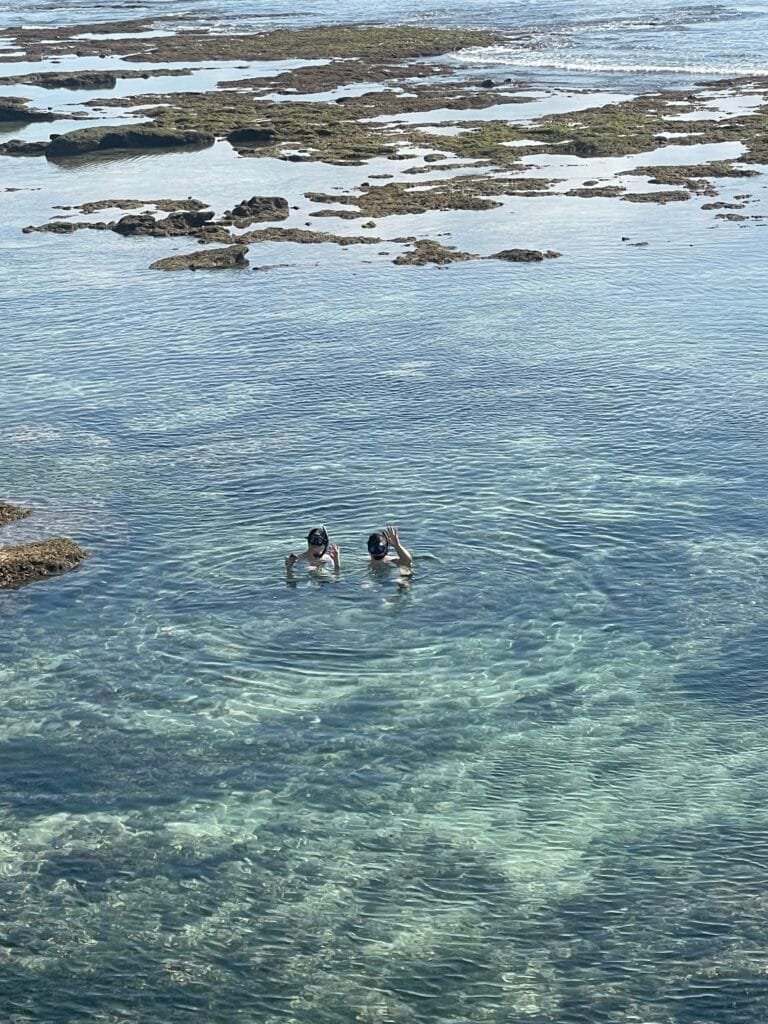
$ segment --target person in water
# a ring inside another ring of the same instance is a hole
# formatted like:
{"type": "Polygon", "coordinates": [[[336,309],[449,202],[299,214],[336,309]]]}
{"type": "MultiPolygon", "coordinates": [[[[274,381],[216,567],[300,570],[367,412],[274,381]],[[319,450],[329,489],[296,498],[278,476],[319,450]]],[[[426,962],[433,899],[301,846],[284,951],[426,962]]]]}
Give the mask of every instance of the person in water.
{"type": "Polygon", "coordinates": [[[311,528],[307,536],[307,549],[299,555],[292,553],[287,556],[285,560],[286,570],[290,573],[296,564],[305,563],[309,569],[320,569],[332,566],[337,572],[341,568],[340,551],[338,545],[330,542],[328,534],[324,526],[311,528]]]}
{"type": "Polygon", "coordinates": [[[383,565],[397,565],[401,570],[410,569],[413,562],[413,556],[401,543],[397,528],[390,524],[384,530],[374,532],[369,536],[367,546],[370,557],[370,562],[372,567],[383,565]],[[390,554],[390,548],[393,548],[396,554],[390,554]]]}

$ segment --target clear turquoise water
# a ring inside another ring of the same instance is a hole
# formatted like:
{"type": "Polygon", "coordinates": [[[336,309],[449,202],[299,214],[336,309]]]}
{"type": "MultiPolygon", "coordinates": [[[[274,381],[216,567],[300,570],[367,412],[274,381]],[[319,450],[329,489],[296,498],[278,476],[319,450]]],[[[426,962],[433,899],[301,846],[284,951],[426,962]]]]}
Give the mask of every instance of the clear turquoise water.
{"type": "MultiPolygon", "coordinates": [[[[538,268],[475,262],[443,270],[399,268],[336,249],[300,252],[301,266],[261,273],[167,276],[145,271],[159,244],[81,233],[74,240],[18,233],[56,202],[125,192],[247,194],[217,148],[190,183],[177,157],[56,168],[39,161],[0,161],[0,182],[41,186],[42,192],[1,193],[3,497],[33,503],[37,515],[3,532],[7,541],[67,532],[93,551],[81,572],[0,596],[0,1011],[10,1022],[350,1022],[762,1024],[768,1011],[766,868],[768,587],[764,228],[711,227],[696,208],[627,209],[628,204],[571,201],[537,229],[566,255],[538,268]],[[281,559],[320,520],[343,547],[342,577],[286,584],[281,559]],[[370,576],[362,556],[367,532],[393,518],[419,557],[410,587],[370,576]],[[620,231],[653,240],[645,250],[618,245],[620,231]]],[[[239,173],[270,177],[270,162],[242,161],[239,173]]],[[[279,246],[263,262],[284,262],[279,246]]]]}

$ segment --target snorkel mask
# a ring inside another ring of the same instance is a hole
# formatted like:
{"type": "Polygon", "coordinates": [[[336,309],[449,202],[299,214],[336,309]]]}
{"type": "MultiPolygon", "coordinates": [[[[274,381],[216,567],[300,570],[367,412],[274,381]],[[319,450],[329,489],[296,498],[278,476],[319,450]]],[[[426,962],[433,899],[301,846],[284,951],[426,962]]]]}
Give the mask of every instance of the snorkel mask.
{"type": "Polygon", "coordinates": [[[307,543],[309,547],[322,547],[322,554],[325,554],[329,545],[329,539],[328,534],[324,526],[312,529],[307,536],[307,543]]]}
{"type": "Polygon", "coordinates": [[[374,532],[368,537],[367,548],[369,553],[374,560],[381,560],[385,557],[389,550],[389,544],[385,536],[382,532],[374,532]]]}

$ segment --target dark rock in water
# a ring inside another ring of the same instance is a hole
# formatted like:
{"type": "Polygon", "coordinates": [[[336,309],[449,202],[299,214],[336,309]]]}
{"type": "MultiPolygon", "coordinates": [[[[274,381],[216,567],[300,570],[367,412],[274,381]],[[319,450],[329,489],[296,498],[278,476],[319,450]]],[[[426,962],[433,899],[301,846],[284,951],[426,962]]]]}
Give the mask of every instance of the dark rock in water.
{"type": "Polygon", "coordinates": [[[70,221],[54,221],[38,226],[27,226],[22,229],[23,233],[27,234],[35,232],[41,232],[61,234],[67,234],[75,232],[80,226],[78,223],[70,221]]]}
{"type": "Polygon", "coordinates": [[[496,86],[496,82],[492,79],[488,78],[480,82],[480,88],[492,88],[496,86]]]}
{"type": "Polygon", "coordinates": [[[448,247],[429,239],[415,241],[412,250],[397,257],[392,262],[397,265],[424,265],[429,264],[444,265],[455,262],[463,262],[477,258],[472,254],[459,251],[452,247],[448,247]]]}
{"type": "Polygon", "coordinates": [[[621,201],[639,203],[643,202],[665,204],[669,202],[685,201],[691,199],[691,193],[683,190],[668,190],[664,191],[660,191],[641,193],[634,193],[621,196],[621,201]]]}
{"type": "Polygon", "coordinates": [[[48,144],[46,141],[32,142],[26,142],[22,140],[13,139],[0,145],[0,155],[11,156],[41,156],[45,154],[48,144]]]}
{"type": "Polygon", "coordinates": [[[18,507],[4,502],[0,502],[0,527],[31,515],[31,510],[18,507]]]}
{"type": "Polygon", "coordinates": [[[60,88],[67,89],[89,89],[112,88],[116,85],[117,77],[112,71],[76,71],[74,72],[41,72],[20,76],[21,81],[26,84],[52,89],[60,88]]]}
{"type": "Polygon", "coordinates": [[[596,197],[615,197],[625,192],[624,188],[620,186],[602,186],[586,187],[572,188],[564,193],[566,196],[587,198],[596,197]]]}
{"type": "Polygon", "coordinates": [[[728,209],[735,210],[744,208],[745,204],[741,203],[732,203],[721,201],[706,203],[701,206],[701,210],[711,210],[728,209]]]}
{"type": "Polygon", "coordinates": [[[69,539],[61,537],[0,549],[0,589],[16,587],[38,580],[65,572],[78,566],[87,556],[87,552],[69,539]]]}
{"type": "Polygon", "coordinates": [[[545,259],[556,258],[560,256],[560,253],[553,251],[542,251],[517,248],[503,250],[493,254],[490,258],[514,262],[539,262],[545,259]]]}
{"type": "Polygon", "coordinates": [[[239,237],[243,243],[254,244],[262,242],[290,242],[302,244],[315,244],[332,243],[343,247],[359,244],[372,244],[382,242],[379,238],[363,236],[341,236],[330,233],[311,231],[299,228],[274,227],[270,226],[245,233],[239,237]]]}
{"type": "Polygon", "coordinates": [[[150,269],[171,271],[175,270],[222,269],[248,266],[246,255],[248,250],[246,246],[240,245],[232,245],[225,248],[211,249],[193,253],[169,257],[157,261],[150,265],[150,269]]]}
{"type": "Polygon", "coordinates": [[[285,198],[274,196],[254,196],[249,199],[241,201],[231,210],[224,213],[222,220],[223,224],[235,224],[239,226],[246,226],[255,222],[285,220],[290,214],[289,204],[285,198]]]}
{"type": "Polygon", "coordinates": [[[163,237],[182,235],[186,235],[206,225],[215,216],[212,211],[185,211],[172,213],[168,217],[157,220],[149,213],[125,215],[113,225],[113,229],[116,233],[126,236],[140,236],[163,237]]]}
{"type": "Polygon", "coordinates": [[[27,226],[22,229],[22,233],[26,234],[39,232],[59,234],[68,234],[73,233],[78,230],[106,230],[112,227],[112,223],[102,222],[53,221],[37,226],[27,226]]]}
{"type": "Polygon", "coordinates": [[[56,115],[50,112],[34,110],[27,106],[27,100],[14,97],[0,97],[0,122],[23,122],[52,121],[56,119],[56,115]]]}
{"type": "Polygon", "coordinates": [[[234,147],[244,146],[249,147],[268,144],[277,141],[277,133],[274,129],[266,127],[260,128],[251,128],[241,128],[233,130],[226,135],[226,139],[234,147]]]}
{"type": "Polygon", "coordinates": [[[45,153],[49,157],[69,156],[98,151],[120,149],[169,149],[195,146],[200,147],[212,145],[216,138],[210,133],[193,130],[180,131],[159,127],[139,125],[128,127],[96,127],[81,129],[59,135],[53,135],[45,153]]]}

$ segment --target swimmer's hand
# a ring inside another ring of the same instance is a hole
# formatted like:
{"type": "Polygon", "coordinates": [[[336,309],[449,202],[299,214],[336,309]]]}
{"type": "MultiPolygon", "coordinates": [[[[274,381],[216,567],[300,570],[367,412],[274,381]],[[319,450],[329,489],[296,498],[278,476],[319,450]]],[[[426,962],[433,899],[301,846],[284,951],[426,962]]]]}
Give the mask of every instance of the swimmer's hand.
{"type": "Polygon", "coordinates": [[[411,552],[404,547],[400,540],[398,530],[394,525],[390,524],[384,529],[384,534],[388,541],[396,550],[400,566],[410,567],[413,560],[411,552]]]}
{"type": "Polygon", "coordinates": [[[285,559],[285,566],[287,570],[290,570],[295,564],[298,560],[298,556],[291,552],[285,559]]]}
{"type": "Polygon", "coordinates": [[[341,566],[340,549],[338,545],[334,543],[330,543],[328,550],[328,553],[333,561],[335,570],[338,571],[341,566]]]}

